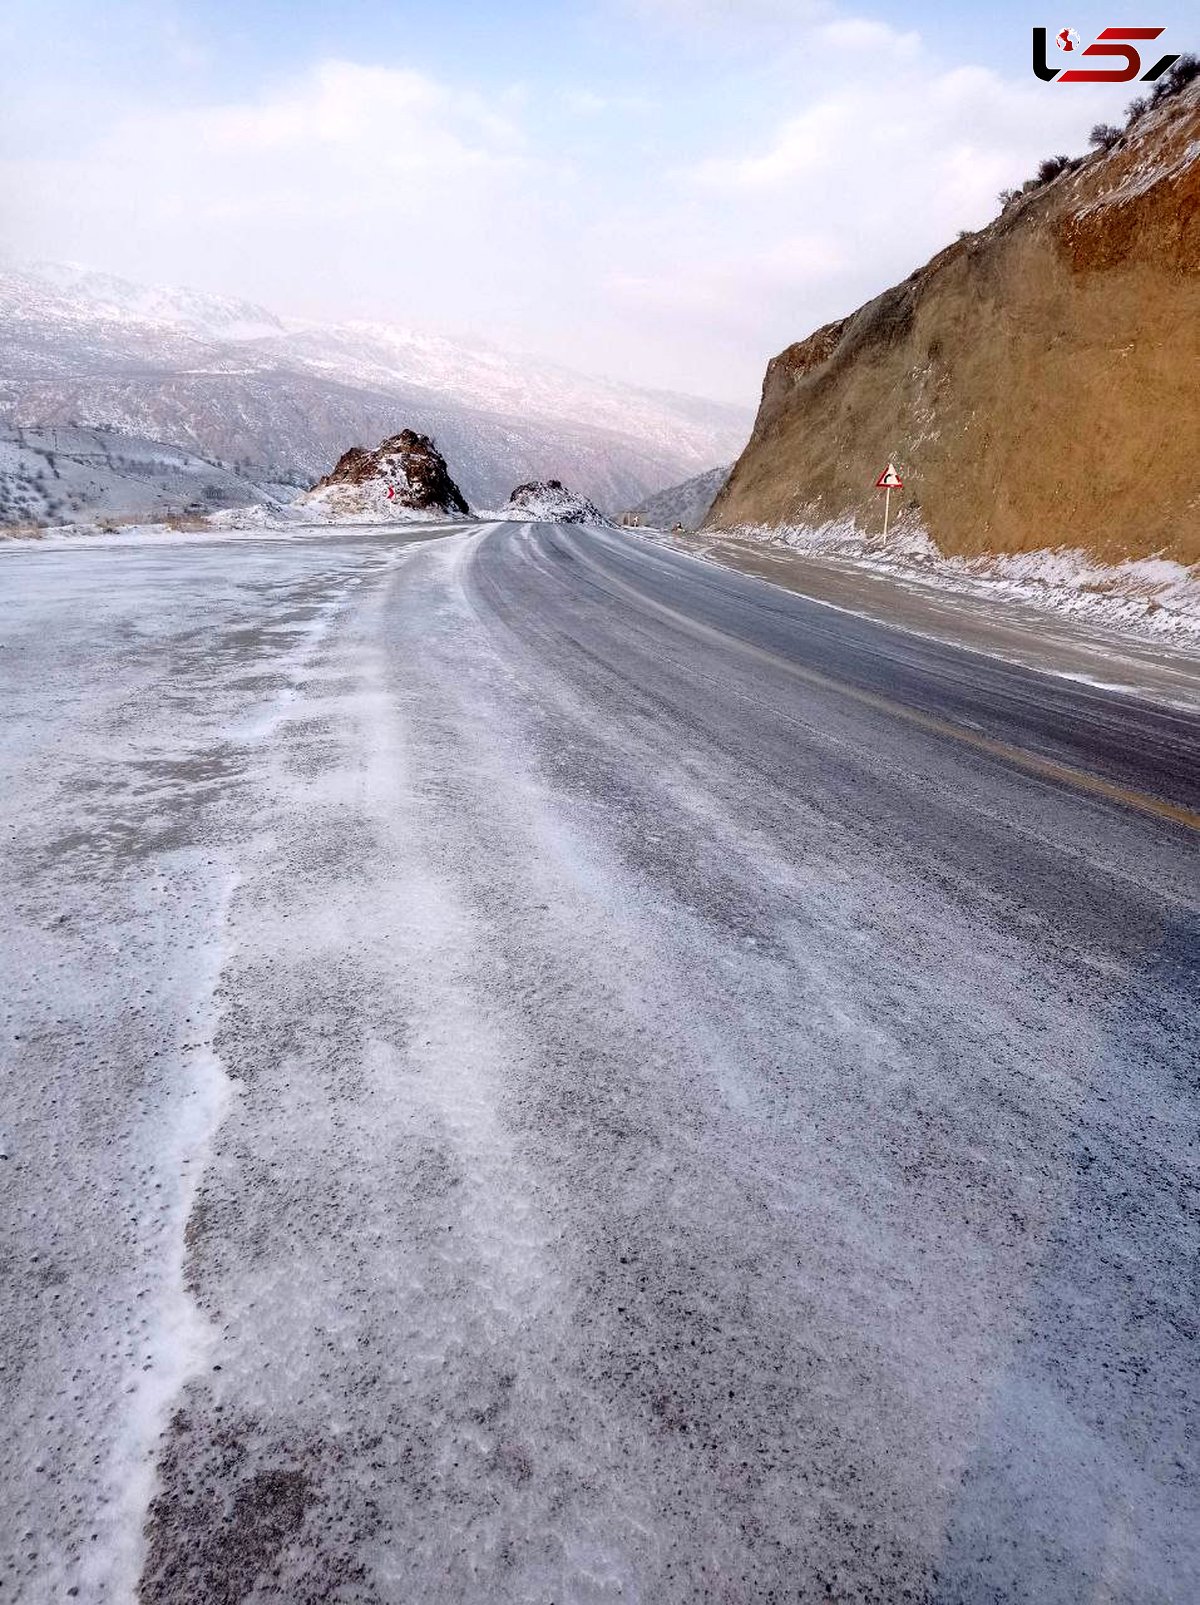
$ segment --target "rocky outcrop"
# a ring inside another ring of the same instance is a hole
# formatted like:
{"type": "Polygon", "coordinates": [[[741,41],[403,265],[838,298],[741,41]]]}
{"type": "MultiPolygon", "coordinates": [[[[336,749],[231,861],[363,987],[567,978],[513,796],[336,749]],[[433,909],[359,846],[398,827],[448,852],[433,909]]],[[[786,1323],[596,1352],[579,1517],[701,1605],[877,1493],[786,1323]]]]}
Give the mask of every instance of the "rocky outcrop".
{"type": "Polygon", "coordinates": [[[331,472],[298,500],[305,510],[339,519],[441,517],[468,514],[468,507],[432,438],[407,428],[386,440],[374,451],[355,445],[344,452],[331,472]]]}
{"type": "Polygon", "coordinates": [[[506,519],[556,523],[607,524],[611,521],[588,498],[568,490],[558,479],[532,481],[518,486],[512,492],[506,507],[500,511],[499,516],[506,519]]]}
{"type": "Polygon", "coordinates": [[[953,244],[900,284],[840,322],[826,325],[770,362],[754,433],[705,522],[708,528],[849,521],[876,530],[882,514],[874,481],[890,459],[902,470],[905,492],[891,501],[902,528],[923,528],[945,553],[968,555],[1070,545],[1108,560],[1162,553],[1189,564],[1200,559],[1200,235],[1200,81],[1135,119],[1117,142],[1011,201],[992,225],[953,244]]]}

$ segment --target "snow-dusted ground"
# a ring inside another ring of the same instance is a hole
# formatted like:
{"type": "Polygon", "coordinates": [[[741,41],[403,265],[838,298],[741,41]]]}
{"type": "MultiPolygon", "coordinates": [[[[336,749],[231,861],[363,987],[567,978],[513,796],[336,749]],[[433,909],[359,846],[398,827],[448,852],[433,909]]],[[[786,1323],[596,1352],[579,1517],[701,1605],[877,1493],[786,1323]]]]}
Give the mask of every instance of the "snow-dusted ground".
{"type": "Polygon", "coordinates": [[[894,578],[910,587],[1016,601],[1066,617],[1190,645],[1200,642],[1200,573],[1168,559],[1136,559],[1114,564],[1101,563],[1080,550],[1061,549],[968,558],[944,555],[922,531],[896,531],[887,539],[863,533],[851,519],[826,525],[776,528],[744,526],[732,532],[736,539],[766,547],[780,547],[802,556],[839,561],[894,578]]]}
{"type": "Polygon", "coordinates": [[[885,543],[846,524],[812,529],[740,529],[735,532],[672,533],[648,528],[641,533],[664,546],[762,577],[828,606],[1046,672],[1194,709],[1200,706],[1200,581],[1194,571],[1161,559],[1102,566],[1079,552],[1053,551],[975,560],[945,559],[924,536],[901,533],[885,543]]]}
{"type": "MultiPolygon", "coordinates": [[[[5,956],[0,995],[11,1072],[2,1082],[5,1432],[1,1564],[10,1598],[104,1601],[202,1601],[690,1601],[770,1598],[1179,1602],[1200,1586],[1194,1301],[1197,878],[1190,832],[1003,764],[730,644],[739,617],[780,635],[794,598],[600,534],[501,527],[436,537],[370,529],[1,547],[5,956]]],[[[1053,693],[1122,753],[1126,727],[1173,754],[1194,727],[1068,686],[1053,693]]]]}
{"type": "Polygon", "coordinates": [[[1068,618],[1190,645],[1200,642],[1200,576],[1195,569],[1149,556],[1120,563],[1102,563],[1080,551],[1017,552],[987,557],[946,557],[922,531],[895,531],[886,541],[876,534],[864,534],[850,519],[845,522],[777,528],[742,527],[732,533],[738,540],[847,564],[931,591],[956,591],[988,599],[1013,600],[1068,618]]]}
{"type": "Polygon", "coordinates": [[[21,429],[0,425],[0,536],[7,526],[60,524],[68,519],[113,520],[210,511],[220,506],[244,513],[253,502],[275,506],[296,496],[296,487],[271,482],[263,469],[256,480],[226,464],[158,441],[110,430],[63,425],[21,429]]]}
{"type": "Polygon", "coordinates": [[[18,1404],[9,1412],[5,1483],[8,1583],[23,1600],[59,1599],[72,1586],[86,1599],[132,1599],[141,1559],[140,1530],[150,1496],[154,1444],[187,1377],[207,1365],[212,1333],[183,1287],[184,1226],[215,1129],[230,1107],[231,1079],[213,1049],[218,981],[228,957],[228,917],[255,822],[238,810],[266,743],[284,715],[300,672],[356,578],[343,561],[292,543],[284,560],[243,546],[233,573],[220,543],[190,544],[163,559],[141,532],[65,549],[4,553],[3,627],[6,956],[3,1007],[13,1073],[4,1090],[3,1132],[10,1200],[5,1226],[10,1266],[3,1365],[18,1404]]]}

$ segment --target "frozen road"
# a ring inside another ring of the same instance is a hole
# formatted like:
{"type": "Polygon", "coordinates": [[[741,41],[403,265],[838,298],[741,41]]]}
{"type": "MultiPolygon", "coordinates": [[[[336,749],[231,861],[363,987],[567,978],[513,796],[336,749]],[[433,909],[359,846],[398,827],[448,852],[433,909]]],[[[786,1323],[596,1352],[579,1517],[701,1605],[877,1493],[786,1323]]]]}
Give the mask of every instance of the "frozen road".
{"type": "Polygon", "coordinates": [[[906,636],[615,533],[501,524],[413,540],[375,531],[0,550],[3,975],[0,1599],[106,1602],[536,1602],[1194,1602],[1200,1595],[1199,720],[906,636]]]}

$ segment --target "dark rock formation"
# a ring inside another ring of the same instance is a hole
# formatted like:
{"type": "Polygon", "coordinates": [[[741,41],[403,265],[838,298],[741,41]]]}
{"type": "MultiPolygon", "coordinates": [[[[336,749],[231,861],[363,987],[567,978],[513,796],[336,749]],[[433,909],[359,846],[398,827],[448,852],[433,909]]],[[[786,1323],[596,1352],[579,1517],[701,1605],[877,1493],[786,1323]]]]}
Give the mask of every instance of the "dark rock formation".
{"type": "Polygon", "coordinates": [[[466,514],[469,510],[465,499],[449,473],[446,463],[430,437],[407,428],[386,440],[374,451],[358,446],[351,446],[339,459],[333,470],[313,487],[313,494],[340,486],[378,489],[396,508],[448,514],[466,514]],[[393,497],[386,497],[387,486],[392,488],[393,497]]]}

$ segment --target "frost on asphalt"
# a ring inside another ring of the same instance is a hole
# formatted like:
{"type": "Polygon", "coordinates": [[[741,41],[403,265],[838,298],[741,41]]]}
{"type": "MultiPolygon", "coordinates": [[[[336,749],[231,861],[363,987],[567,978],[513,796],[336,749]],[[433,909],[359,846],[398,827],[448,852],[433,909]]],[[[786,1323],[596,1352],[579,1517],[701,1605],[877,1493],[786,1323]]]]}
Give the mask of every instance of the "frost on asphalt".
{"type": "Polygon", "coordinates": [[[951,755],[831,697],[778,689],[607,602],[535,533],[512,527],[412,542],[370,534],[2,553],[8,964],[3,980],[6,1315],[0,1343],[11,1425],[2,1451],[6,1585],[20,1599],[144,1600],[1182,1600],[1199,1576],[1195,1416],[1195,895],[1161,826],[951,755]]]}

